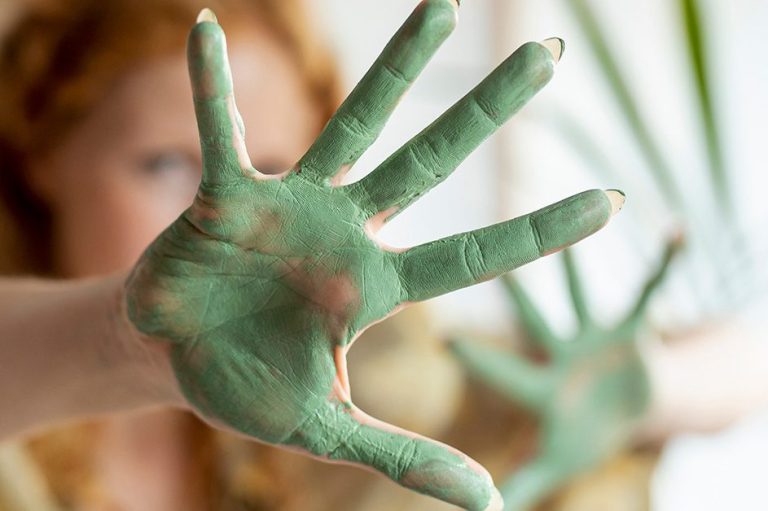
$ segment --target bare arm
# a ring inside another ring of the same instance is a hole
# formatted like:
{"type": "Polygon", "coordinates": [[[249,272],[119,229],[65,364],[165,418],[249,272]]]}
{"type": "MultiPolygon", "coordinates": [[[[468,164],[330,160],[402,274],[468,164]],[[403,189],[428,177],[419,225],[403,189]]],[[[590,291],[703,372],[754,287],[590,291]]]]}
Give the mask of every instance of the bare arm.
{"type": "Polygon", "coordinates": [[[768,345],[765,341],[765,326],[754,321],[750,322],[739,318],[730,318],[675,336],[668,343],[656,342],[648,343],[644,352],[653,390],[652,407],[642,433],[650,439],[665,439],[677,434],[713,432],[731,425],[768,405],[768,345]]]}
{"type": "Polygon", "coordinates": [[[142,342],[127,320],[122,305],[124,274],[111,277],[83,280],[0,279],[0,435],[0,440],[57,421],[154,405],[181,403],[164,346],[159,343],[142,342]]]}

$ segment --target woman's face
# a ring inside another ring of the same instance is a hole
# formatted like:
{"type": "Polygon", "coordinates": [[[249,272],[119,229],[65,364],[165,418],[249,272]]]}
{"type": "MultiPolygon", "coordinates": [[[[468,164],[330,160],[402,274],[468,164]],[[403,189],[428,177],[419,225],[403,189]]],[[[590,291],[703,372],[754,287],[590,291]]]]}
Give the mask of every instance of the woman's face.
{"type": "MultiPolygon", "coordinates": [[[[52,213],[53,244],[55,269],[58,274],[69,277],[91,276],[129,268],[153,239],[191,204],[201,175],[200,150],[185,59],[181,54],[130,72],[108,95],[46,158],[33,162],[30,168],[31,185],[49,206],[52,213]]],[[[261,171],[271,173],[289,168],[302,154],[312,141],[320,125],[319,113],[305,89],[300,75],[280,46],[267,35],[257,33],[231,40],[229,51],[238,106],[246,126],[246,139],[254,166],[261,171]]]]}

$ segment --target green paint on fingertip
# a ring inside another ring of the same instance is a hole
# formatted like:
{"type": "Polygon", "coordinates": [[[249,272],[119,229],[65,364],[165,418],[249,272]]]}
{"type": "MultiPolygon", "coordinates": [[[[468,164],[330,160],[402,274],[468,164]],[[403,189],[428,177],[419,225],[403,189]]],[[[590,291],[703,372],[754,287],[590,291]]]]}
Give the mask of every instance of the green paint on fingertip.
{"type": "Polygon", "coordinates": [[[218,24],[210,23],[201,23],[194,26],[189,36],[187,51],[189,72],[192,84],[195,99],[224,98],[233,93],[232,78],[227,53],[226,38],[222,29],[218,24]]]}
{"type": "MultiPolygon", "coordinates": [[[[487,473],[479,473],[472,467],[468,466],[464,458],[451,453],[435,444],[433,452],[426,456],[426,462],[414,464],[403,476],[400,480],[401,484],[420,493],[434,496],[470,511],[485,511],[493,500],[495,489],[492,481],[487,473]]],[[[430,446],[424,445],[428,450],[430,446]]]]}
{"type": "Polygon", "coordinates": [[[376,139],[401,99],[441,45],[453,30],[457,22],[457,10],[450,0],[426,0],[418,5],[390,40],[376,60],[329,121],[314,144],[301,159],[297,167],[309,179],[328,182],[355,163],[364,152],[376,139]]]}
{"type": "Polygon", "coordinates": [[[531,215],[531,222],[534,228],[541,254],[544,255],[556,252],[596,232],[607,224],[614,212],[614,203],[609,195],[601,190],[591,190],[568,198],[531,215]]]}

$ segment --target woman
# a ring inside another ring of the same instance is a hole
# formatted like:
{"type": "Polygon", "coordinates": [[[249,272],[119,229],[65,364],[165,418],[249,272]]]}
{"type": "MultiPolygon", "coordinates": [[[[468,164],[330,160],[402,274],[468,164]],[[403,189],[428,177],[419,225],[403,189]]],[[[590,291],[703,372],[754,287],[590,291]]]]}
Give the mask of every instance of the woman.
{"type": "MultiPolygon", "coordinates": [[[[67,278],[60,282],[8,279],[0,284],[0,327],[4,370],[0,401],[6,420],[0,433],[7,437],[58,421],[152,406],[172,406],[192,410],[212,423],[267,442],[289,446],[327,459],[371,466],[406,487],[470,509],[497,508],[496,493],[486,472],[460,452],[371,419],[352,404],[346,374],[346,351],[360,331],[409,302],[423,300],[494,276],[575,241],[601,228],[624,200],[617,192],[590,191],[513,221],[403,251],[393,251],[375,242],[375,231],[395,213],[442,180],[481,142],[548,81],[563,47],[557,39],[525,45],[447,113],[359,183],[338,187],[342,174],[373,141],[402,94],[454,26],[456,5],[450,0],[423,1],[307,152],[294,165],[323,123],[334,81],[311,67],[318,62],[299,44],[304,28],[275,22],[284,2],[252,5],[232,0],[216,5],[235,37],[230,51],[239,103],[250,130],[245,136],[234,101],[221,28],[206,10],[190,36],[189,63],[194,98],[181,94],[185,73],[177,29],[192,2],[72,2],[53,30],[62,30],[50,59],[38,58],[46,43],[24,41],[54,18],[43,16],[38,26],[20,28],[5,49],[3,78],[7,108],[20,107],[21,112],[3,112],[4,194],[25,235],[35,234],[21,260],[37,262],[37,272],[67,278]],[[191,108],[194,103],[203,151],[199,160],[191,108]]],[[[142,469],[147,481],[104,472],[123,508],[191,509],[202,500],[181,484],[188,449],[176,443],[179,424],[161,418],[150,430],[159,460],[142,469]]]]}

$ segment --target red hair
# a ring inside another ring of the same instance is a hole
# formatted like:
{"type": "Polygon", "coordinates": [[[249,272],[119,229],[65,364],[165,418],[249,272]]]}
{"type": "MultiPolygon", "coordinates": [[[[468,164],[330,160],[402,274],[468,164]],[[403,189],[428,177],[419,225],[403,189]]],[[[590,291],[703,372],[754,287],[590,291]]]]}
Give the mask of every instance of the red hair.
{"type": "Polygon", "coordinates": [[[341,89],[333,60],[311,25],[302,2],[298,0],[61,0],[28,7],[3,38],[0,50],[0,200],[0,244],[5,250],[0,256],[0,274],[24,271],[48,272],[49,266],[46,256],[49,252],[48,214],[26,186],[25,169],[31,156],[39,157],[62,141],[73,127],[84,118],[120,77],[135,67],[152,59],[183,51],[187,34],[201,7],[213,7],[230,33],[255,27],[269,31],[285,50],[295,65],[324,122],[338,107],[341,89]],[[17,247],[13,255],[6,247],[17,247]]]}

